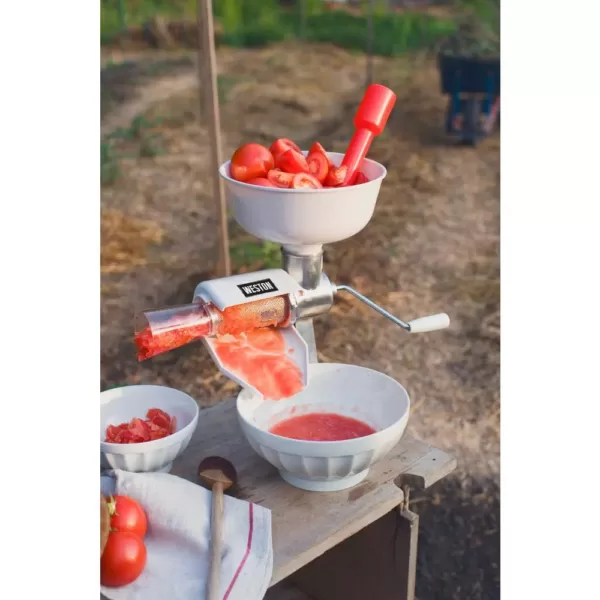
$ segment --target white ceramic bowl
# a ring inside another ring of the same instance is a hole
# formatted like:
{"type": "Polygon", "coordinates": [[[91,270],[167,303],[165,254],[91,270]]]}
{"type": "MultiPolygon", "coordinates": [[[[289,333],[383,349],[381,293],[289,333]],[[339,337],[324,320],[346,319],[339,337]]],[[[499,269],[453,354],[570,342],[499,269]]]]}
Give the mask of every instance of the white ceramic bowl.
{"type": "Polygon", "coordinates": [[[311,491],[336,491],[355,486],[367,476],[370,466],[385,456],[399,442],[408,422],[410,401],[407,391],[398,382],[382,373],[362,367],[351,365],[319,363],[309,365],[309,385],[300,393],[283,401],[264,401],[245,389],[237,397],[237,411],[241,427],[250,445],[258,454],[277,468],[284,480],[296,487],[311,491]],[[355,439],[331,442],[318,442],[289,439],[272,434],[268,430],[283,419],[312,412],[331,412],[361,420],[377,430],[375,434],[355,439]]]}
{"type": "MultiPolygon", "coordinates": [[[[367,225],[373,214],[382,181],[387,173],[385,166],[365,158],[361,169],[370,180],[365,184],[340,188],[302,189],[265,188],[236,181],[230,177],[230,160],[221,165],[219,172],[225,183],[225,187],[234,217],[245,230],[259,238],[290,246],[318,246],[343,240],[355,235],[367,225]]],[[[343,157],[342,153],[329,152],[328,156],[334,164],[339,165],[343,157]]]]}
{"type": "Polygon", "coordinates": [[[132,385],[108,390],[100,394],[101,409],[100,430],[101,467],[135,472],[170,471],[174,459],[185,450],[197,426],[199,411],[196,401],[185,393],[168,387],[149,385],[132,385]],[[143,443],[123,444],[108,443],[104,441],[107,427],[130,421],[133,417],[145,418],[148,410],[152,408],[162,409],[177,419],[176,432],[164,438],[143,443]]]}

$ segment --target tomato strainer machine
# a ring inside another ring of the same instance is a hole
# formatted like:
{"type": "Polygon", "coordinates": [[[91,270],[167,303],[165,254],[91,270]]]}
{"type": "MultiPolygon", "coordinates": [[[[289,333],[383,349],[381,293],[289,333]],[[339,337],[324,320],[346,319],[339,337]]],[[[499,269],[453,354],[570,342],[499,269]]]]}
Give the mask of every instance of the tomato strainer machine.
{"type": "MultiPolygon", "coordinates": [[[[229,174],[229,161],[220,166],[219,174],[224,180],[233,216],[244,229],[260,239],[282,244],[283,269],[271,269],[210,280],[198,283],[191,304],[143,313],[137,324],[139,358],[147,358],[199,339],[203,340],[218,367],[224,374],[244,387],[252,387],[236,373],[222,363],[214,349],[215,335],[234,334],[259,327],[278,326],[287,345],[294,353],[294,359],[302,371],[306,386],[308,363],[318,362],[313,319],[328,312],[332,306],[336,295],[341,292],[349,293],[409,333],[422,333],[446,328],[449,324],[448,314],[440,313],[406,321],[395,316],[348,285],[332,283],[323,271],[323,245],[352,237],[367,225],[373,214],[381,184],[386,174],[385,166],[365,158],[361,169],[370,180],[363,184],[341,188],[305,189],[264,188],[233,180],[229,174]]],[[[339,165],[344,155],[332,152],[328,156],[334,164],[339,165]]]]}

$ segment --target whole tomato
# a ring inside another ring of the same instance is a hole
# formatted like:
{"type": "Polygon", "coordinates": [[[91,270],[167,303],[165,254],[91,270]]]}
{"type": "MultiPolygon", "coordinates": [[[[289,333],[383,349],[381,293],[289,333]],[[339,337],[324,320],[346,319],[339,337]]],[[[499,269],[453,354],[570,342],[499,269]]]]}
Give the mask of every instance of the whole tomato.
{"type": "Polygon", "coordinates": [[[243,182],[247,182],[253,179],[260,178],[266,178],[267,174],[274,166],[274,161],[273,156],[268,148],[256,143],[248,143],[238,148],[233,154],[230,165],[230,174],[233,179],[243,182]]]}
{"type": "Polygon", "coordinates": [[[110,525],[112,531],[121,532],[130,532],[135,534],[142,538],[144,537],[147,531],[147,518],[143,509],[135,500],[129,497],[121,495],[117,495],[110,498],[108,503],[109,513],[111,518],[110,525]]]}
{"type": "Polygon", "coordinates": [[[131,583],[139,577],[145,568],[147,557],[147,552],[143,540],[137,535],[130,532],[111,532],[101,558],[101,585],[109,587],[120,587],[131,583]]]}

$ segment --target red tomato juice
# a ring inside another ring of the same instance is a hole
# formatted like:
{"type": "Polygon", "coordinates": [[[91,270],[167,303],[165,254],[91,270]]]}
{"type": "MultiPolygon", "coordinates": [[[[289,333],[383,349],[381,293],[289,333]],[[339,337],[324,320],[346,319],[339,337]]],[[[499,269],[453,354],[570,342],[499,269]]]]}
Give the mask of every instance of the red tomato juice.
{"type": "Polygon", "coordinates": [[[291,417],[280,422],[269,430],[273,434],[293,439],[309,441],[339,441],[363,437],[376,433],[376,430],[359,420],[333,413],[310,413],[308,414],[291,417]]]}

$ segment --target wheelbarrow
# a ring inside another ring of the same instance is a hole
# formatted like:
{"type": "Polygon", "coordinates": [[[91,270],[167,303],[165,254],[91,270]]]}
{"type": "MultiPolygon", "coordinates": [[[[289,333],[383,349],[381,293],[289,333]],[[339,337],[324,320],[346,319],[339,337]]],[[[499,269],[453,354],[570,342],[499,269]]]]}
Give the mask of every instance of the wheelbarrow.
{"type": "Polygon", "coordinates": [[[438,67],[440,74],[442,93],[449,96],[445,122],[445,129],[448,134],[457,137],[462,144],[472,146],[492,131],[500,115],[500,58],[481,58],[454,56],[442,53],[438,54],[438,67]]]}

